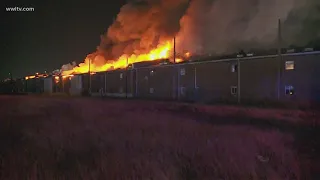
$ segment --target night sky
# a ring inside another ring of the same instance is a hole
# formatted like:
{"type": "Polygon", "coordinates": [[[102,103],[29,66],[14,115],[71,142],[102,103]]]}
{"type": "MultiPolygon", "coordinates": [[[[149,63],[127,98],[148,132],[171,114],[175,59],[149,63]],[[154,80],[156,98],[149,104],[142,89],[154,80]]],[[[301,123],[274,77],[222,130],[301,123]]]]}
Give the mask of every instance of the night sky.
{"type": "Polygon", "coordinates": [[[104,0],[74,1],[60,0],[50,1],[38,0],[34,1],[26,0],[22,1],[15,0],[2,3],[1,26],[1,48],[0,79],[7,78],[10,71],[14,77],[20,77],[37,72],[50,71],[60,68],[64,64],[74,61],[78,63],[83,61],[87,54],[95,51],[100,42],[100,35],[104,33],[125,2],[125,0],[104,0]],[[35,12],[6,12],[5,7],[16,7],[31,7],[35,8],[35,12]]]}

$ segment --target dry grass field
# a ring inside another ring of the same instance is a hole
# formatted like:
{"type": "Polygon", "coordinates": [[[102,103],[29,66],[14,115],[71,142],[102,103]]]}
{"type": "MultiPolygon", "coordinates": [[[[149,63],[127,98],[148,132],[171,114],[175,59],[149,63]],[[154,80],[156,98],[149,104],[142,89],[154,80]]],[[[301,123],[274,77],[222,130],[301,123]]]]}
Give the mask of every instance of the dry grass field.
{"type": "Polygon", "coordinates": [[[254,180],[267,179],[271,180],[320,179],[319,152],[319,142],[320,133],[319,129],[320,113],[315,111],[299,110],[263,109],[248,107],[224,106],[212,106],[165,102],[159,102],[136,100],[118,100],[91,98],[52,97],[22,96],[0,96],[0,179],[20,180],[25,179],[35,180],[58,179],[100,179],[183,180],[254,180]]]}

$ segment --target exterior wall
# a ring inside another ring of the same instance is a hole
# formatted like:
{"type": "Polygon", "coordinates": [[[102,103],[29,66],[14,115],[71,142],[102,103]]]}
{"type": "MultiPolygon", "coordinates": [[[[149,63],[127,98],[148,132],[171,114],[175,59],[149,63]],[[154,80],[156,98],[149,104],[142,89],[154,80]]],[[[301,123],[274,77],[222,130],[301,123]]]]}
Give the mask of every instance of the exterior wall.
{"type": "Polygon", "coordinates": [[[54,78],[53,81],[54,81],[53,86],[53,93],[62,93],[64,91],[64,87],[62,79],[62,77],[58,76],[54,77],[52,78],[54,78]],[[60,81],[56,82],[55,78],[58,77],[59,77],[59,80],[60,81]]]}
{"type": "Polygon", "coordinates": [[[197,100],[197,96],[196,92],[197,88],[196,79],[196,65],[192,64],[181,64],[180,66],[179,64],[179,69],[177,69],[177,73],[179,77],[179,80],[178,78],[180,89],[178,90],[179,92],[179,99],[182,100],[191,101],[195,101],[197,100]]]}
{"type": "Polygon", "coordinates": [[[17,79],[15,83],[14,82],[14,87],[13,88],[14,92],[20,92],[18,93],[22,92],[25,92],[25,80],[23,79],[17,79]]]}
{"type": "Polygon", "coordinates": [[[137,69],[137,97],[144,98],[152,98],[171,99],[175,98],[176,89],[174,89],[174,83],[176,82],[174,79],[174,70],[173,66],[156,66],[158,67],[153,67],[143,68],[137,69]]]}
{"type": "Polygon", "coordinates": [[[44,79],[42,78],[35,78],[36,82],[36,93],[43,93],[44,91],[44,79]]]}
{"type": "Polygon", "coordinates": [[[81,76],[82,90],[82,92],[88,91],[89,89],[89,77],[88,73],[83,74],[79,75],[81,76]]]}
{"type": "Polygon", "coordinates": [[[60,92],[60,87],[58,82],[57,84],[54,80],[53,84],[53,88],[52,92],[55,93],[60,92]]]}
{"type": "Polygon", "coordinates": [[[310,54],[308,55],[303,55],[295,56],[291,55],[283,57],[282,66],[282,81],[280,91],[282,100],[289,101],[313,102],[315,101],[320,102],[320,69],[319,71],[320,63],[320,54],[310,54]],[[285,61],[294,61],[294,70],[285,70],[285,61]],[[293,96],[285,93],[285,86],[293,86],[294,90],[293,96]]]}
{"type": "Polygon", "coordinates": [[[264,100],[276,100],[278,95],[278,83],[279,85],[278,77],[279,61],[279,57],[273,56],[275,57],[258,58],[246,59],[242,59],[240,63],[240,91],[241,101],[264,100]]]}
{"type": "Polygon", "coordinates": [[[71,80],[70,84],[71,84],[70,90],[70,94],[73,95],[81,95],[82,91],[82,75],[76,75],[72,77],[71,80]]]}
{"type": "MultiPolygon", "coordinates": [[[[173,65],[166,65],[143,67],[126,70],[119,70],[97,73],[91,76],[91,90],[93,94],[123,97],[133,97],[159,99],[166,99],[189,100],[203,102],[229,101],[234,102],[241,100],[241,102],[251,101],[272,100],[278,100],[278,92],[282,101],[315,101],[320,102],[320,70],[317,69],[320,65],[320,52],[311,52],[313,53],[289,54],[284,54],[281,58],[276,55],[260,57],[252,57],[237,59],[231,59],[203,62],[195,62],[173,65]],[[293,70],[285,70],[286,61],[293,61],[295,66],[293,70]],[[289,94],[285,91],[287,86],[294,87],[294,93],[289,94]],[[237,65],[237,69],[233,73],[232,69],[233,65],[237,65]],[[232,87],[237,87],[236,92],[232,92],[232,87]]],[[[81,74],[64,80],[60,77],[60,83],[54,83],[52,78],[38,78],[26,80],[23,88],[28,92],[39,93],[44,91],[49,92],[65,92],[73,95],[77,95],[89,89],[89,74],[81,74]]]]}
{"type": "Polygon", "coordinates": [[[105,92],[105,81],[106,73],[104,72],[98,72],[100,73],[92,74],[91,77],[91,92],[94,93],[98,93],[102,95],[101,93],[105,92]]]}
{"type": "Polygon", "coordinates": [[[205,102],[226,101],[237,101],[237,94],[231,94],[231,87],[237,86],[237,79],[238,75],[237,72],[232,72],[230,67],[238,61],[234,60],[232,61],[221,61],[213,62],[199,63],[195,64],[196,71],[196,75],[197,97],[198,101],[205,102]]]}
{"type": "Polygon", "coordinates": [[[27,91],[25,92],[32,93],[42,93],[44,90],[44,83],[43,78],[32,78],[34,79],[30,79],[26,80],[26,89],[27,91]]]}
{"type": "Polygon", "coordinates": [[[52,93],[53,91],[53,82],[54,84],[53,79],[50,75],[50,77],[44,78],[44,92],[47,93],[52,93]]]}
{"type": "Polygon", "coordinates": [[[67,77],[65,78],[61,78],[62,80],[62,92],[65,93],[70,94],[71,84],[71,77],[67,77]]]}
{"type": "Polygon", "coordinates": [[[106,77],[106,95],[109,96],[116,96],[123,97],[127,96],[128,97],[132,97],[134,92],[133,87],[133,80],[132,82],[133,72],[130,70],[117,70],[113,71],[107,72],[106,77]]]}
{"type": "Polygon", "coordinates": [[[31,93],[35,93],[36,91],[36,83],[35,79],[30,79],[26,80],[26,92],[31,93]]]}

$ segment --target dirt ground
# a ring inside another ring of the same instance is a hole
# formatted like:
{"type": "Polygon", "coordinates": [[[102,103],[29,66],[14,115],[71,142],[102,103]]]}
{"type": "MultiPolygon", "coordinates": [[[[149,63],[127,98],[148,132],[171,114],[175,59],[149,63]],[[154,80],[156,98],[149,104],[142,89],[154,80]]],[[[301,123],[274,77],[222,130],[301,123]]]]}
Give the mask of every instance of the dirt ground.
{"type": "Polygon", "coordinates": [[[159,102],[136,100],[118,100],[91,98],[52,97],[18,96],[0,96],[0,179],[30,179],[34,180],[55,179],[113,179],[170,180],[249,180],[268,179],[273,180],[320,179],[319,139],[320,135],[319,127],[320,113],[315,111],[308,111],[272,109],[261,109],[249,107],[223,106],[212,106],[165,102],[159,102]]]}

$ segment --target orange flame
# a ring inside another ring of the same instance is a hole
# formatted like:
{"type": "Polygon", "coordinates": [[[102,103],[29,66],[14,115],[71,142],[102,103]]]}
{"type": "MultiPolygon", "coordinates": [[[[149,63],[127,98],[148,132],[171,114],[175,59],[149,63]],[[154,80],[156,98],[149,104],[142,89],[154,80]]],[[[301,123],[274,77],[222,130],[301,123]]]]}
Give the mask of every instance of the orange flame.
{"type": "Polygon", "coordinates": [[[175,63],[179,63],[184,61],[183,60],[182,58],[175,58],[175,63]]]}
{"type": "Polygon", "coordinates": [[[111,63],[107,63],[103,65],[98,65],[91,62],[90,63],[91,60],[87,57],[84,62],[84,63],[79,64],[79,66],[67,71],[63,71],[61,75],[67,75],[74,74],[85,73],[89,72],[89,62],[90,64],[90,72],[96,72],[107,71],[112,69],[125,68],[130,64],[145,61],[151,61],[159,59],[163,59],[168,58],[173,47],[173,43],[170,41],[165,41],[167,42],[161,44],[156,48],[151,50],[149,53],[145,54],[136,55],[136,54],[129,55],[125,54],[119,57],[117,60],[113,61],[107,61],[111,63]]]}
{"type": "Polygon", "coordinates": [[[25,79],[26,80],[35,78],[37,76],[31,75],[33,76],[26,76],[25,79]]]}
{"type": "Polygon", "coordinates": [[[54,81],[55,83],[59,83],[60,79],[59,76],[54,76],[54,81]]]}

